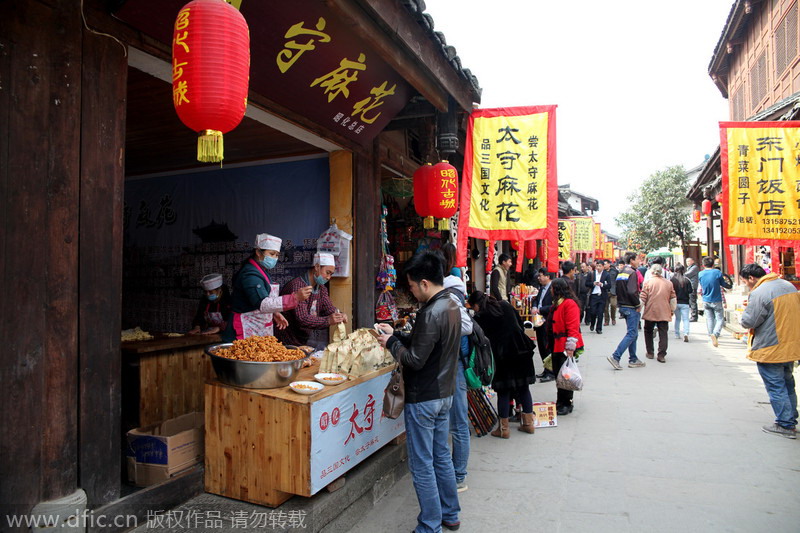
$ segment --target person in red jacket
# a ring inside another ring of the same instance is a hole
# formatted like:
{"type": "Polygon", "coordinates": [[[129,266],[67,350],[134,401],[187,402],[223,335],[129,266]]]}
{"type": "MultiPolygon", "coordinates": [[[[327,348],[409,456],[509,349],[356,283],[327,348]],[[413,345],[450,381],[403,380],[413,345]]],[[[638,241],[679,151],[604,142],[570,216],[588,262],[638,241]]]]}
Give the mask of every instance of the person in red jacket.
{"type": "MultiPolygon", "coordinates": [[[[577,302],[577,298],[569,284],[563,279],[559,278],[552,282],[552,289],[553,307],[551,311],[551,315],[554,343],[552,351],[552,358],[553,370],[557,373],[570,356],[582,353],[584,345],[580,329],[580,308],[577,302]]],[[[569,414],[573,411],[573,391],[557,388],[557,414],[561,416],[569,414]]]]}

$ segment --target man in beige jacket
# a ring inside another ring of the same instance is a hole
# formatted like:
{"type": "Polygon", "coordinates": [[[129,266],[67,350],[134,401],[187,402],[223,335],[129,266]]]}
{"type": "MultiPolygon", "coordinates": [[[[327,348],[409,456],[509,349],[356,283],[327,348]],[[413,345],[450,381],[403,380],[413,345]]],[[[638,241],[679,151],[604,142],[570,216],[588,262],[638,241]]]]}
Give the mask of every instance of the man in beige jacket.
{"type": "Polygon", "coordinates": [[[663,277],[663,267],[657,263],[652,265],[650,271],[651,277],[644,283],[640,295],[640,299],[644,309],[642,317],[645,321],[644,332],[646,352],[646,358],[654,359],[654,341],[653,337],[654,327],[658,328],[659,343],[657,361],[664,364],[668,345],[668,325],[672,318],[673,312],[676,308],[677,301],[673,284],[663,277]]]}

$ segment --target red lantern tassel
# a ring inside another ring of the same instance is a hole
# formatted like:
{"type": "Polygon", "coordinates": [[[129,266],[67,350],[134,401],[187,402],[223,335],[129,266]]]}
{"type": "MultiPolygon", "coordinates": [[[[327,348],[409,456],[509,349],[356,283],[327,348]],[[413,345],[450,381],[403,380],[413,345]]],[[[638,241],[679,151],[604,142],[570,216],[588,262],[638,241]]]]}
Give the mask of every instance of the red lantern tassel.
{"type": "Polygon", "coordinates": [[[423,227],[426,229],[431,229],[435,227],[435,221],[434,217],[430,216],[426,216],[428,217],[425,217],[423,223],[423,227]]]}
{"type": "Polygon", "coordinates": [[[197,154],[198,161],[203,162],[221,162],[223,159],[224,146],[223,145],[223,135],[221,131],[215,130],[203,130],[198,137],[197,154]]]}

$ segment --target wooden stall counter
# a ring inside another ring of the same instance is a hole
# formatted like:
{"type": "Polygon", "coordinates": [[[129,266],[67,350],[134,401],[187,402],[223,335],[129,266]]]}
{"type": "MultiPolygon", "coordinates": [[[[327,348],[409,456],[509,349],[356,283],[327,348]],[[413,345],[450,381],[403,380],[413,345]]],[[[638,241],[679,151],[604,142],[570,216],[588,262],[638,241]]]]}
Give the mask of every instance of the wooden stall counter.
{"type": "Polygon", "coordinates": [[[121,342],[123,361],[123,430],[154,424],[190,412],[204,410],[203,386],[214,374],[209,357],[204,352],[204,348],[210,344],[221,342],[220,335],[186,335],[177,337],[158,337],[144,341],[121,342]]]}
{"type": "MultiPolygon", "coordinates": [[[[294,495],[310,497],[404,432],[403,419],[393,420],[382,417],[383,392],[388,382],[393,365],[338,385],[328,386],[318,393],[307,396],[296,393],[288,387],[273,389],[249,389],[226,385],[215,379],[208,382],[205,388],[205,491],[219,495],[275,508],[294,495]]],[[[300,371],[297,380],[313,381],[320,368],[318,363],[300,371]]]]}

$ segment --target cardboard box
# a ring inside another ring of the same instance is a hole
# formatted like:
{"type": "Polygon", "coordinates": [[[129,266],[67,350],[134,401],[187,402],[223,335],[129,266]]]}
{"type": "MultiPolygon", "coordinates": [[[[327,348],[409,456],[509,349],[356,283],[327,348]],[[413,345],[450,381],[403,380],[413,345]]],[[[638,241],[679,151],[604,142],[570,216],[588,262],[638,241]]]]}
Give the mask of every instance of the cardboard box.
{"type": "Polygon", "coordinates": [[[536,428],[557,427],[557,411],[555,402],[533,402],[534,426],[536,428]]]}
{"type": "Polygon", "coordinates": [[[138,486],[147,486],[168,479],[173,475],[203,460],[204,434],[204,413],[194,412],[153,425],[134,429],[127,433],[128,448],[127,455],[128,479],[138,486]]]}

